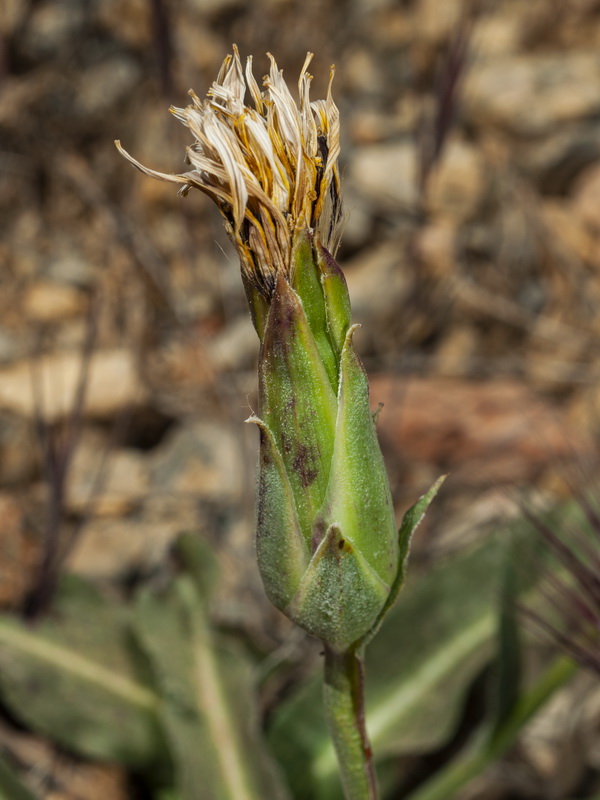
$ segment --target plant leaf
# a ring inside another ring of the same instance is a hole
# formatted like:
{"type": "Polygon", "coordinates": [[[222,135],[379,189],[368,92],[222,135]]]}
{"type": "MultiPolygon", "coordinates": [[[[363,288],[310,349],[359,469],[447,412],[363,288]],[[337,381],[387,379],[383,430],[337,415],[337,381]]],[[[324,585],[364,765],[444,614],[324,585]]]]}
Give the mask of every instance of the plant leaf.
{"type": "Polygon", "coordinates": [[[73,751],[86,756],[138,767],[155,762],[164,749],[156,714],[160,699],[149,685],[142,657],[131,639],[127,609],[103,597],[94,589],[78,579],[65,579],[56,600],[53,612],[34,629],[7,615],[0,616],[0,695],[13,713],[28,726],[73,751]]]}
{"type": "Polygon", "coordinates": [[[517,602],[519,591],[514,548],[509,545],[503,571],[497,637],[497,660],[491,677],[490,696],[490,713],[489,726],[491,739],[496,734],[511,715],[519,699],[522,686],[522,648],[517,613],[517,602]]]}
{"type": "Polygon", "coordinates": [[[180,576],[164,595],[156,596],[146,590],[139,595],[136,611],[136,629],[151,662],[162,699],[161,716],[175,767],[175,787],[182,800],[197,800],[200,786],[203,800],[280,800],[286,797],[261,739],[253,706],[250,666],[238,651],[227,650],[217,643],[210,630],[205,608],[193,580],[187,575],[180,576]]]}

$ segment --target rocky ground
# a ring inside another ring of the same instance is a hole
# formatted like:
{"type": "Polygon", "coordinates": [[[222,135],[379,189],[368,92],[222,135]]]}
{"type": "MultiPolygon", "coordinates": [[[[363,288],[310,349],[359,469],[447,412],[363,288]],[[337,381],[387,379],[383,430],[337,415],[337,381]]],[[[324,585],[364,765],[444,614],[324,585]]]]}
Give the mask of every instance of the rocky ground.
{"type": "MultiPolygon", "coordinates": [[[[336,63],[334,90],[343,124],[342,168],[347,221],[339,259],[345,270],[361,331],[357,338],[372,381],[372,402],[385,404],[378,424],[400,513],[443,470],[451,476],[415,547],[424,561],[475,536],[506,512],[513,486],[561,496],[560,478],[570,464],[597,463],[600,366],[600,6],[599,0],[388,0],[329,2],[322,0],[177,0],[5,0],[0,9],[0,361],[0,600],[5,608],[22,608],[40,583],[40,552],[67,544],[65,567],[82,575],[123,587],[155,574],[177,533],[200,528],[224,562],[219,621],[246,628],[273,647],[291,635],[286,621],[266,606],[253,562],[253,489],[256,434],[242,423],[254,406],[257,344],[245,307],[235,256],[210,201],[197,193],[181,200],[171,186],[138,175],[114,150],[115,137],[142,162],[164,171],[180,171],[187,134],[167,112],[169,104],[184,105],[189,86],[203,96],[232,42],[255,57],[255,74],[266,72],[270,50],[289,79],[298,74],[307,50],[314,51],[314,98],[326,89],[330,63],[336,63]]],[[[59,798],[128,797],[120,773],[78,765],[90,780],[69,779],[59,798]]],[[[44,742],[11,737],[12,747],[38,748],[36,759],[51,759],[44,742]]],[[[541,748],[530,760],[542,773],[555,763],[541,748]]],[[[488,784],[477,797],[509,797],[488,784]]]]}

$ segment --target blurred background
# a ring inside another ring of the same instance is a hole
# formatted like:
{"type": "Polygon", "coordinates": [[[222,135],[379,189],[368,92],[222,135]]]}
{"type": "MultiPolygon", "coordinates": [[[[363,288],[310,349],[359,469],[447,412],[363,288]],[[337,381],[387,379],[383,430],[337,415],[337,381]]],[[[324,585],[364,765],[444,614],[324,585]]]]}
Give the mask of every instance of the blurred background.
{"type": "MultiPolygon", "coordinates": [[[[342,116],[342,174],[347,223],[338,259],[346,272],[356,320],[364,324],[356,340],[372,380],[371,405],[385,404],[377,422],[399,515],[444,471],[451,475],[416,538],[413,561],[417,575],[468,547],[515,516],[514,489],[557,503],[565,499],[564,475],[594,472],[598,450],[600,251],[600,2],[596,0],[253,0],[0,0],[0,601],[4,610],[36,621],[50,612],[59,578],[67,570],[122,598],[162,578],[172,544],[182,531],[193,531],[210,544],[221,566],[213,617],[222,628],[241,632],[261,655],[285,652],[287,678],[263,685],[258,704],[265,720],[284,694],[319,661],[318,643],[307,641],[266,603],[253,556],[255,431],[242,424],[255,406],[257,341],[246,310],[237,262],[215,207],[197,191],[179,199],[173,187],[141,176],[116,154],[114,138],[145,165],[179,173],[189,136],[167,108],[186,105],[189,87],[203,97],[233,43],[253,58],[257,78],[267,71],[270,51],[293,85],[308,51],[314,52],[312,98],[324,96],[332,63],[336,65],[333,93],[342,116]]],[[[569,797],[600,762],[598,722],[580,710],[598,708],[598,688],[589,680],[572,702],[569,725],[550,721],[522,743],[517,768],[499,768],[465,798],[569,797]]],[[[37,769],[40,798],[149,798],[123,767],[81,762],[3,711],[0,715],[0,743],[25,774],[37,769]]]]}

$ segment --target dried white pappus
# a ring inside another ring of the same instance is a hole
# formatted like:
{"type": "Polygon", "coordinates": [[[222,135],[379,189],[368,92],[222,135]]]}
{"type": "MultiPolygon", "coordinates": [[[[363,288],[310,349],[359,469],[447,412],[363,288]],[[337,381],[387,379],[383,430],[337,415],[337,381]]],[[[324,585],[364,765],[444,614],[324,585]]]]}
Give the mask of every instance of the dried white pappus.
{"type": "Polygon", "coordinates": [[[322,243],[331,253],[336,251],[340,236],[341,206],[338,161],[340,146],[339,112],[331,96],[332,68],[326,100],[310,101],[309,94],[312,77],[307,70],[314,54],[308,53],[298,80],[299,104],[295,101],[272,54],[270,71],[263,81],[265,89],[262,93],[252,73],[252,56],[248,57],[244,72],[238,50],[234,46],[234,54],[226,57],[217,78],[203,101],[191,90],[192,106],[169,109],[192,133],[195,141],[187,149],[186,161],[193,169],[180,174],[167,174],[144,167],[115,142],[121,154],[146,175],[181,185],[182,195],[194,186],[212,197],[225,219],[226,228],[238,251],[244,278],[267,298],[271,296],[278,272],[289,275],[292,242],[295,230],[302,227],[314,230],[322,243]],[[254,106],[244,104],[247,90],[254,106]]]}

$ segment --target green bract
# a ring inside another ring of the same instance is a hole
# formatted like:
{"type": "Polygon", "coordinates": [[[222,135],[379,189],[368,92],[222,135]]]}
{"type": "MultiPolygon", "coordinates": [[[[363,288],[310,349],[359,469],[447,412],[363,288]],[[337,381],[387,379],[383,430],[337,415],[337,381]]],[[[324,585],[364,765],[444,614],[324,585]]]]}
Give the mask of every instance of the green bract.
{"type": "Polygon", "coordinates": [[[294,238],[289,279],[281,273],[268,303],[250,285],[246,286],[261,345],[259,364],[259,414],[250,418],[260,428],[257,529],[258,565],[270,600],[296,623],[340,651],[359,641],[374,625],[387,600],[399,568],[399,547],[389,486],[369,404],[368,381],[354,347],[346,280],[333,258],[306,229],[300,229],[294,238]]]}

